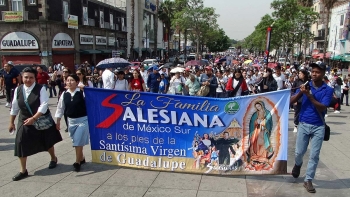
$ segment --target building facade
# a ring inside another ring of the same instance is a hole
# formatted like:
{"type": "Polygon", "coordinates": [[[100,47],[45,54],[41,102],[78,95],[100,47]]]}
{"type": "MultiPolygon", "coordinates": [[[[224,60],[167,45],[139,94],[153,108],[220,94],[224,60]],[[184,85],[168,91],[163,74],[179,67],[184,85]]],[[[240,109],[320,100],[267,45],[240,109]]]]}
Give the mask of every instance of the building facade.
{"type": "Polygon", "coordinates": [[[349,3],[345,3],[336,6],[332,10],[329,29],[330,29],[329,34],[329,38],[328,51],[332,52],[332,56],[334,56],[341,55],[346,53],[350,53],[350,42],[348,34],[349,34],[350,16],[350,5],[349,3]]]}
{"type": "MultiPolygon", "coordinates": [[[[157,6],[155,0],[134,0],[135,4],[134,17],[134,31],[135,35],[134,38],[134,42],[133,57],[144,57],[142,58],[151,57],[155,57],[155,56],[159,57],[163,56],[165,47],[164,40],[164,36],[163,32],[164,26],[162,22],[160,21],[155,21],[155,15],[157,12],[157,6]],[[157,43],[155,43],[154,36],[154,23],[156,22],[158,23],[157,43]],[[154,51],[154,46],[157,45],[157,51],[154,51]]],[[[127,35],[129,43],[131,38],[131,1],[127,1],[126,4],[127,20],[126,18],[127,24],[127,30],[128,34],[127,35]]],[[[130,53],[130,43],[128,46],[128,53],[130,53]]],[[[161,3],[161,0],[158,2],[161,3]]]]}
{"type": "Polygon", "coordinates": [[[62,62],[71,69],[74,69],[74,65],[87,61],[92,64],[96,64],[100,61],[111,56],[112,50],[118,50],[125,54],[127,44],[126,11],[104,3],[94,0],[4,0],[0,2],[0,9],[1,13],[0,20],[0,41],[1,39],[0,52],[1,60],[2,64],[8,61],[12,61],[16,64],[42,64],[50,66],[57,62],[62,62]]]}

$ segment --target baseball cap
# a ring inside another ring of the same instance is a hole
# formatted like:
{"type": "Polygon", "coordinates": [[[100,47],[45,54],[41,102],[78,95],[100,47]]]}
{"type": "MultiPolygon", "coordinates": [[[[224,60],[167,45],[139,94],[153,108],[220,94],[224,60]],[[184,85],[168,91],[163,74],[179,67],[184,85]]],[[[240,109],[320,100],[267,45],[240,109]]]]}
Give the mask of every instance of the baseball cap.
{"type": "Polygon", "coordinates": [[[326,64],[324,63],[319,64],[313,63],[309,65],[311,66],[309,67],[315,68],[313,67],[317,67],[321,69],[322,70],[326,70],[326,64]]]}
{"type": "Polygon", "coordinates": [[[184,70],[186,71],[190,71],[190,68],[188,67],[184,70]]]}
{"type": "Polygon", "coordinates": [[[12,61],[8,61],[7,64],[12,65],[14,65],[12,61]]]}
{"type": "Polygon", "coordinates": [[[212,70],[212,67],[210,66],[205,67],[206,70],[212,70]]]}
{"type": "Polygon", "coordinates": [[[153,70],[159,71],[161,69],[159,67],[155,65],[154,67],[153,65],[153,70]]]}

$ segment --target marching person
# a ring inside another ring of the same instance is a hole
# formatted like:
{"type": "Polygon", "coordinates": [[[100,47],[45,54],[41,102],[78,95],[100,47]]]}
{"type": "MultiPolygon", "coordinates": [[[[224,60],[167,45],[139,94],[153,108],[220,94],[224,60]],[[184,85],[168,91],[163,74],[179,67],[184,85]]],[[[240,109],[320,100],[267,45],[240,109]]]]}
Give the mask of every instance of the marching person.
{"type": "MultiPolygon", "coordinates": [[[[301,85],[307,83],[305,82],[309,81],[308,73],[309,72],[303,69],[299,71],[298,79],[293,82],[291,93],[292,91],[292,95],[294,95],[296,91],[301,85]]],[[[295,112],[294,115],[294,128],[293,132],[295,133],[297,132],[297,128],[299,123],[299,115],[301,108],[302,102],[302,98],[301,98],[295,103],[293,103],[295,112]]]]}
{"type": "Polygon", "coordinates": [[[123,90],[128,91],[129,89],[129,85],[128,81],[124,78],[125,74],[123,71],[119,71],[118,73],[117,71],[117,77],[115,83],[114,90],[123,90]]]}
{"type": "Polygon", "coordinates": [[[112,72],[112,68],[107,68],[103,71],[102,76],[103,88],[106,89],[113,89],[114,87],[114,73],[112,72]]]}
{"type": "Polygon", "coordinates": [[[81,165],[85,163],[85,159],[83,153],[83,146],[88,145],[89,143],[89,132],[87,114],[85,102],[84,93],[78,85],[80,81],[79,77],[76,75],[69,75],[66,83],[67,89],[61,96],[58,104],[57,109],[55,116],[57,120],[56,126],[57,130],[60,130],[60,122],[63,114],[66,114],[68,118],[68,131],[73,143],[76,153],[76,160],[73,166],[75,171],[78,172],[80,171],[81,165]]]}
{"type": "Polygon", "coordinates": [[[33,125],[41,116],[50,114],[50,110],[48,108],[49,97],[46,91],[46,88],[41,85],[36,83],[37,72],[34,68],[27,67],[22,72],[22,76],[24,84],[15,89],[12,105],[9,130],[10,132],[16,130],[15,123],[16,116],[19,114],[19,118],[17,126],[17,130],[14,155],[19,157],[21,168],[19,173],[12,178],[13,181],[18,181],[28,176],[28,172],[26,168],[27,157],[43,151],[48,151],[51,157],[51,161],[49,165],[49,169],[55,168],[58,162],[54,149],[54,145],[62,140],[61,134],[56,128],[55,124],[48,129],[44,130],[38,130],[33,125]]]}
{"type": "Polygon", "coordinates": [[[325,74],[326,68],[326,64],[317,64],[313,63],[309,65],[312,69],[311,75],[312,81],[306,84],[301,85],[294,96],[291,97],[290,103],[292,104],[296,102],[301,98],[302,98],[301,110],[300,111],[295,153],[295,164],[292,171],[292,175],[294,178],[298,178],[300,174],[300,170],[303,163],[303,157],[308,148],[309,142],[311,143],[310,156],[306,171],[306,176],[304,180],[304,186],[308,192],[315,193],[316,191],[312,183],[314,178],[319,160],[319,156],[325,134],[325,125],[324,121],[325,111],[331,102],[333,94],[333,89],[323,82],[323,78],[325,74]]]}
{"type": "Polygon", "coordinates": [[[226,89],[228,93],[228,97],[233,97],[247,95],[249,92],[248,87],[246,83],[246,81],[243,77],[242,73],[240,69],[235,69],[233,73],[233,77],[230,78],[227,83],[226,88],[226,89]]]}
{"type": "Polygon", "coordinates": [[[20,83],[21,85],[21,77],[19,72],[15,67],[14,69],[12,61],[9,61],[8,63],[4,65],[4,82],[6,94],[6,103],[5,107],[10,108],[11,108],[11,103],[13,99],[14,90],[20,83]]]}
{"type": "Polygon", "coordinates": [[[210,89],[208,95],[205,97],[210,97],[215,98],[216,96],[216,90],[218,86],[218,83],[216,78],[214,74],[213,73],[213,68],[211,66],[207,66],[205,69],[206,72],[200,75],[200,77],[199,81],[202,87],[203,86],[209,86],[210,89]]]}
{"type": "Polygon", "coordinates": [[[79,78],[79,82],[78,87],[82,89],[85,87],[93,87],[93,85],[91,81],[87,79],[86,73],[85,69],[81,68],[79,68],[78,70],[77,68],[76,74],[79,78]]]}

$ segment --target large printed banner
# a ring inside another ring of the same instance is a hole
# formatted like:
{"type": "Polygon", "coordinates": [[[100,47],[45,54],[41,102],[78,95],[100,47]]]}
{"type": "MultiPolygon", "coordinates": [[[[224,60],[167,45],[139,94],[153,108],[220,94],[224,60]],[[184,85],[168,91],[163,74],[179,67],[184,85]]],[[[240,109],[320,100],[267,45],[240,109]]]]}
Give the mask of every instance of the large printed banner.
{"type": "Polygon", "coordinates": [[[234,98],[221,99],[133,92],[86,88],[85,91],[89,124],[93,162],[137,168],[164,171],[211,174],[235,175],[254,174],[285,174],[287,170],[288,122],[290,91],[277,91],[272,93],[234,98]]]}

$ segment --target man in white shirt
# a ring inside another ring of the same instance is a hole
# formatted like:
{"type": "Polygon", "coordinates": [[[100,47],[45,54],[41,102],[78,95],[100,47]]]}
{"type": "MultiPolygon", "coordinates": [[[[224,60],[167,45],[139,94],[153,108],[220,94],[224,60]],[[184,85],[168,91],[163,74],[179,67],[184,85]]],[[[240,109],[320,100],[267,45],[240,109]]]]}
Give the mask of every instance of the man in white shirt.
{"type": "Polygon", "coordinates": [[[285,82],[286,80],[284,74],[281,73],[281,66],[279,65],[277,66],[276,66],[275,70],[275,74],[273,74],[273,76],[277,83],[278,88],[277,89],[277,90],[281,90],[285,88],[285,82]]]}
{"type": "MultiPolygon", "coordinates": [[[[148,76],[149,74],[147,70],[146,71],[143,65],[140,65],[140,72],[141,76],[145,82],[146,80],[147,82],[148,76]]],[[[147,83],[145,83],[145,84],[147,88],[147,83]]]]}
{"type": "Polygon", "coordinates": [[[112,68],[108,68],[104,70],[102,75],[103,87],[105,89],[114,89],[114,76],[115,78],[113,71],[112,73],[112,68]]]}

